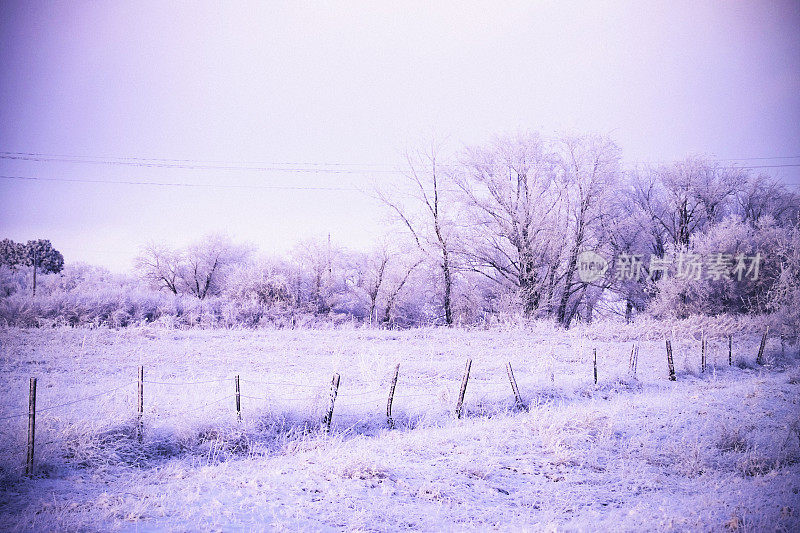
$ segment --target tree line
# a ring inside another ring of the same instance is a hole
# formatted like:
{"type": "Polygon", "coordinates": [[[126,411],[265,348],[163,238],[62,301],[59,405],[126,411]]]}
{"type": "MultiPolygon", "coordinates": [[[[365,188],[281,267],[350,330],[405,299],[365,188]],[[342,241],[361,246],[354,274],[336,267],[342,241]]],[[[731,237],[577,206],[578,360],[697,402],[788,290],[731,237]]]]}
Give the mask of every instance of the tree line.
{"type": "Polygon", "coordinates": [[[498,137],[490,144],[466,148],[444,159],[436,145],[408,156],[410,193],[403,202],[400,194],[380,190],[378,197],[405,227],[422,254],[438,266],[444,322],[452,325],[454,285],[481,286],[478,302],[491,313],[495,302],[509,303],[526,317],[548,317],[567,327],[577,317],[590,322],[595,312],[631,314],[647,310],[680,316],[696,313],[765,313],[787,304],[785,297],[800,285],[796,245],[800,207],[799,196],[776,179],[696,156],[679,162],[623,170],[618,146],[608,137],[592,135],[545,138],[533,132],[498,137]],[[764,262],[760,279],[733,282],[728,275],[715,280],[680,278],[677,266],[644,272],[642,277],[619,276],[619,258],[633,257],[645,265],[694,256],[699,252],[730,258],[759,253],[764,262]],[[577,275],[579,254],[588,249],[599,253],[611,262],[605,276],[587,282],[577,275]]]}
{"type": "MultiPolygon", "coordinates": [[[[142,248],[135,265],[136,277],[150,290],[204,302],[224,300],[237,310],[248,309],[249,323],[278,316],[348,319],[377,325],[470,324],[508,315],[550,319],[566,327],[574,322],[615,315],[629,320],[639,312],[662,316],[783,313],[797,324],[800,281],[800,198],[775,178],[702,157],[656,165],[622,166],[619,146],[607,136],[593,135],[545,137],[531,131],[496,137],[492,142],[447,152],[436,143],[408,154],[404,179],[372,192],[393,223],[370,250],[346,250],[327,238],[298,243],[290,254],[281,257],[260,255],[252,246],[238,244],[228,237],[210,236],[178,250],[155,242],[142,248]],[[581,257],[589,250],[606,261],[605,270],[589,279],[581,274],[581,257]]],[[[60,272],[64,258],[32,241],[25,246],[2,240],[3,264],[11,268],[37,260],[41,272],[60,272]]]]}

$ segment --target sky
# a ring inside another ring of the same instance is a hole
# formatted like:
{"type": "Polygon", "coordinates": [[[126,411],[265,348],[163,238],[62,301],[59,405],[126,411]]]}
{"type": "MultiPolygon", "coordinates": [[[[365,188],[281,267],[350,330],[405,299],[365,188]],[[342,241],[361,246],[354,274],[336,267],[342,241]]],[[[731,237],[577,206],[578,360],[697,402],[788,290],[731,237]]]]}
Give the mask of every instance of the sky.
{"type": "Polygon", "coordinates": [[[387,212],[367,191],[399,181],[404,151],[445,136],[454,147],[485,142],[500,134],[529,129],[551,136],[565,132],[602,133],[616,139],[627,163],[678,160],[694,154],[772,168],[758,169],[800,186],[800,14],[800,2],[258,2],[75,2],[1,2],[0,12],[0,236],[19,241],[48,237],[69,261],[83,261],[125,272],[142,244],[156,241],[179,247],[213,233],[224,233],[269,253],[284,253],[300,240],[327,237],[350,248],[365,248],[387,232],[387,212]]]}

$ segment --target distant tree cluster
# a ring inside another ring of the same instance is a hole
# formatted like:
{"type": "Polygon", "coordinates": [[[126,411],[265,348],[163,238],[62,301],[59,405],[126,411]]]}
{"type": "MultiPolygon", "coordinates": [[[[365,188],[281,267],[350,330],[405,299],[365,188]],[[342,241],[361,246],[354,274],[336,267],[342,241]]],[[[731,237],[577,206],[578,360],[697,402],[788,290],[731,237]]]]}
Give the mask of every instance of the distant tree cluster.
{"type": "Polygon", "coordinates": [[[145,280],[149,281],[153,289],[163,289],[175,294],[189,294],[201,300],[212,295],[218,295],[221,291],[226,277],[233,266],[244,262],[250,252],[246,247],[234,245],[229,239],[221,236],[211,236],[182,250],[172,249],[164,245],[154,244],[147,245],[136,259],[135,268],[145,280]]]}
{"type": "Polygon", "coordinates": [[[54,249],[50,241],[45,239],[31,240],[26,243],[17,243],[9,239],[2,239],[0,243],[0,266],[5,266],[13,270],[23,266],[30,267],[36,266],[40,273],[58,273],[64,268],[64,259],[61,253],[54,249]]]}
{"type": "Polygon", "coordinates": [[[35,294],[36,288],[36,273],[59,273],[64,267],[64,258],[60,252],[54,249],[50,241],[45,239],[31,240],[26,243],[17,243],[9,239],[2,239],[0,243],[0,267],[6,267],[13,272],[22,267],[30,267],[32,272],[32,293],[35,294]]]}

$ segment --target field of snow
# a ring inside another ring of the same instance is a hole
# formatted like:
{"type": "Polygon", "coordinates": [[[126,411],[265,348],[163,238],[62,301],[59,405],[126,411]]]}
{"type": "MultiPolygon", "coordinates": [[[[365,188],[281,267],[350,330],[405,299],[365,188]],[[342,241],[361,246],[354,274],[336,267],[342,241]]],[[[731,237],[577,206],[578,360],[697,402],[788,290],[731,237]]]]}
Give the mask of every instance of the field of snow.
{"type": "Polygon", "coordinates": [[[800,530],[800,363],[797,348],[769,339],[766,366],[755,365],[759,335],[739,333],[733,339],[734,366],[728,366],[728,338],[710,336],[707,370],[700,373],[699,335],[672,329],[677,382],[668,381],[663,335],[634,329],[600,335],[576,328],[567,332],[545,327],[526,329],[374,331],[366,329],[253,331],[137,329],[0,329],[0,523],[3,530],[469,530],[800,530]],[[35,478],[24,478],[28,385],[29,376],[38,377],[35,478]],[[330,435],[319,431],[334,372],[342,375],[330,435]],[[138,365],[145,365],[143,443],[135,435],[138,365]],[[385,411],[390,378],[397,363],[401,363],[393,410],[396,429],[388,431],[385,411]],[[462,420],[453,415],[466,359],[473,359],[462,420]],[[512,364],[527,410],[516,410],[505,369],[506,361],[512,364]],[[233,377],[240,375],[242,420],[236,417],[233,377]],[[628,367],[634,338],[640,348],[635,376],[628,367]],[[593,349],[597,349],[598,385],[593,382],[593,349]]]}

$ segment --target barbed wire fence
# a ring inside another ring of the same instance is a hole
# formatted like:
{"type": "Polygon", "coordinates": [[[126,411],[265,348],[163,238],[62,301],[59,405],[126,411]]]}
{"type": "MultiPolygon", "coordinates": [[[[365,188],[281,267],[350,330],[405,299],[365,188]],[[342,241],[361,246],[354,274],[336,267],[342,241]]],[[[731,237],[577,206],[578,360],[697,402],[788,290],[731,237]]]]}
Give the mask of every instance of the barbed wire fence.
{"type": "MultiPolygon", "coordinates": [[[[34,474],[35,448],[59,443],[59,439],[36,442],[36,415],[56,412],[70,406],[122,394],[130,395],[136,386],[135,434],[140,444],[144,439],[145,421],[152,429],[157,421],[168,422],[176,417],[185,419],[187,415],[213,408],[235,412],[238,421],[242,423],[242,399],[261,404],[262,408],[278,411],[292,405],[317,417],[317,427],[324,433],[330,432],[335,410],[346,431],[382,418],[382,427],[393,429],[395,425],[392,408],[397,403],[405,412],[451,411],[454,418],[461,418],[465,411],[465,398],[468,387],[473,398],[479,398],[465,414],[485,412],[484,405],[492,405],[515,411],[531,407],[523,398],[510,362],[505,365],[505,376],[495,370],[488,375],[470,377],[472,360],[468,359],[459,388],[453,380],[436,383],[431,380],[416,384],[400,379],[400,364],[395,365],[393,373],[378,380],[378,385],[365,389],[354,389],[346,380],[340,394],[340,374],[334,374],[331,384],[288,381],[284,379],[256,379],[233,377],[179,381],[145,378],[144,366],[138,367],[138,379],[126,381],[114,387],[68,401],[40,407],[36,406],[37,377],[30,377],[29,407],[27,412],[22,411],[0,417],[0,423],[28,417],[27,443],[17,449],[26,453],[25,474],[31,478],[34,474]],[[175,405],[170,413],[163,413],[160,406],[145,403],[145,397],[167,397],[165,388],[178,393],[185,392],[187,387],[206,386],[204,401],[199,405],[188,407],[175,405]],[[211,387],[231,387],[210,398],[211,387]]],[[[632,343],[627,366],[627,373],[636,380],[639,353],[639,343],[632,343]]],[[[667,339],[666,350],[670,381],[675,381],[671,346],[667,339]]],[[[758,365],[764,364],[764,353],[768,330],[762,336],[756,359],[758,365]]],[[[728,366],[733,365],[731,335],[724,337],[728,366]]],[[[700,342],[701,366],[706,364],[707,342],[704,336],[700,342]]],[[[592,360],[595,387],[597,387],[597,355],[592,360]]],[[[363,380],[354,380],[355,385],[364,385],[363,380]]],[[[591,382],[591,369],[585,377],[591,382]]]]}

